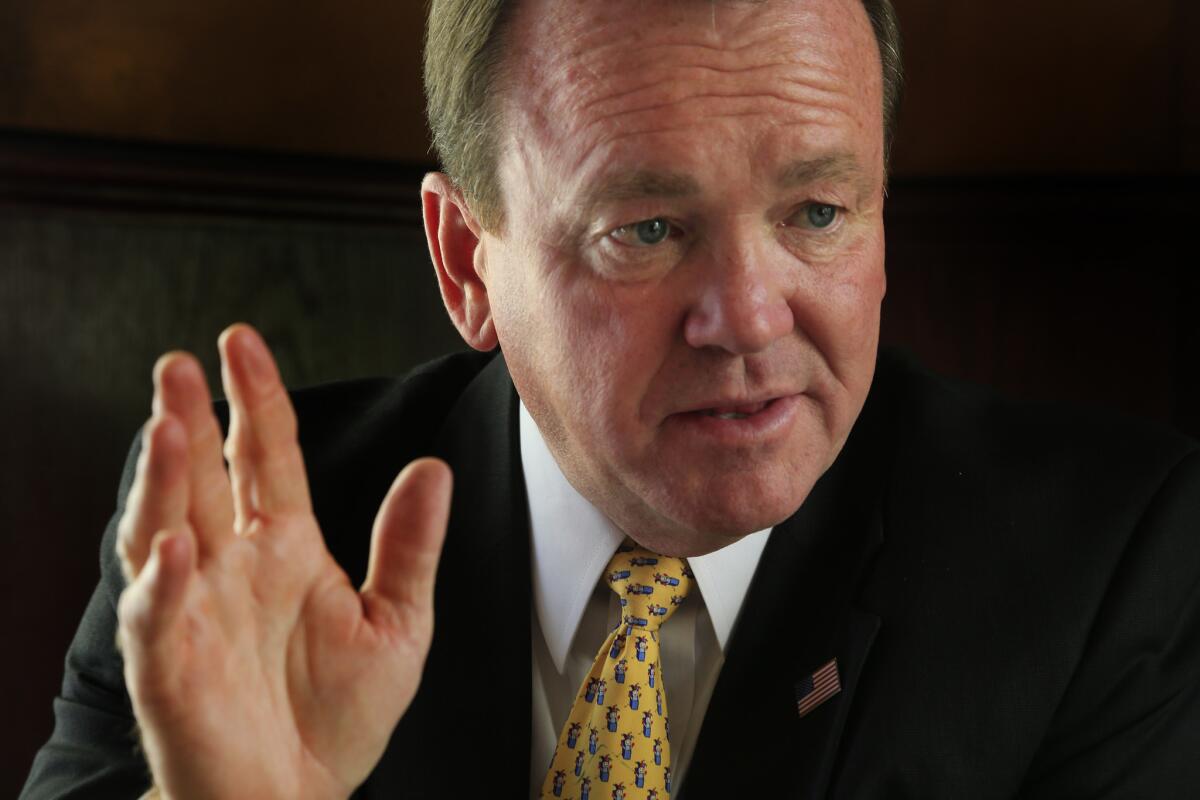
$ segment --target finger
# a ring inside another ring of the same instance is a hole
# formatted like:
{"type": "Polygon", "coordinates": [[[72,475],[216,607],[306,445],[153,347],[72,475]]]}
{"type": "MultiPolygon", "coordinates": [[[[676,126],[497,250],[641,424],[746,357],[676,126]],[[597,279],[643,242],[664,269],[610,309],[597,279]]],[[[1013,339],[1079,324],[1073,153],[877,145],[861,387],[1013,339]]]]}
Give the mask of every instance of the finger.
{"type": "Polygon", "coordinates": [[[142,680],[155,678],[155,653],[162,653],[170,661],[172,632],[183,611],[188,588],[196,563],[196,543],[190,531],[186,527],[173,531],[160,531],[153,539],[145,566],[138,578],[122,593],[118,606],[120,648],[140,674],[142,680]]]}
{"type": "Polygon", "coordinates": [[[203,371],[198,361],[189,353],[176,352],[163,355],[154,366],[155,411],[168,413],[182,421],[188,443],[189,520],[197,538],[199,558],[211,557],[222,546],[233,538],[234,517],[231,485],[222,454],[223,440],[221,430],[212,410],[212,401],[203,371]]]}
{"type": "Polygon", "coordinates": [[[394,608],[401,608],[422,613],[432,609],[434,581],[447,526],[452,488],[452,475],[448,466],[440,460],[426,458],[410,463],[394,481],[377,514],[372,534],[370,562],[362,594],[381,598],[394,608]]]}
{"type": "Polygon", "coordinates": [[[240,530],[259,513],[268,515],[311,510],[306,474],[298,442],[296,417],[270,352],[256,331],[247,324],[237,324],[225,330],[220,338],[223,380],[231,411],[230,433],[225,445],[233,487],[235,511],[240,530]]]}
{"type": "Polygon", "coordinates": [[[186,434],[179,420],[168,414],[152,417],[143,433],[143,448],[139,457],[135,479],[127,499],[126,508],[118,525],[117,551],[127,580],[133,580],[141,571],[148,557],[152,538],[158,531],[179,526],[186,521],[188,505],[188,487],[187,482],[188,460],[186,434]]]}

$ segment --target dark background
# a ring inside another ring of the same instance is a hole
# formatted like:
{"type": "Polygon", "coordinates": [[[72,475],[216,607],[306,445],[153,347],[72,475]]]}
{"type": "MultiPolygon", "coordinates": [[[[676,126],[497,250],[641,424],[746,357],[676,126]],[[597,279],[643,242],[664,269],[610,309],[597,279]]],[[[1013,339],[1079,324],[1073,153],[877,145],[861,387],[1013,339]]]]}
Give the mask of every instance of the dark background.
{"type": "MultiPolygon", "coordinates": [[[[0,0],[0,419],[0,624],[9,646],[0,666],[8,714],[0,741],[0,796],[16,795],[35,750],[49,734],[63,655],[98,574],[97,549],[129,442],[149,412],[151,364],[161,351],[183,347],[197,353],[217,381],[215,337],[230,322],[247,319],[263,330],[292,386],[369,374],[391,374],[460,345],[440,306],[420,229],[416,185],[429,164],[418,69],[423,4],[333,0],[188,3],[136,0],[111,5],[75,0],[0,0]]],[[[908,80],[887,210],[889,291],[884,307],[884,340],[907,347],[936,369],[1030,399],[1067,402],[1149,417],[1200,435],[1200,332],[1195,317],[1200,280],[1192,247],[1200,206],[1193,184],[1200,175],[1200,50],[1188,42],[1200,28],[1200,5],[1190,0],[1077,0],[964,3],[959,0],[896,0],[906,36],[908,80]]]]}

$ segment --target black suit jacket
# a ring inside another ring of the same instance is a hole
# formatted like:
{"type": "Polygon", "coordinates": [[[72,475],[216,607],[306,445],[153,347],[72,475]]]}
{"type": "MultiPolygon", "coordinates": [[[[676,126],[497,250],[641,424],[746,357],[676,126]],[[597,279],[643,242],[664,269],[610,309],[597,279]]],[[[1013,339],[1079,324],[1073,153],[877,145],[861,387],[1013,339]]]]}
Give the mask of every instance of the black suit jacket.
{"type": "MultiPolygon", "coordinates": [[[[1184,798],[1200,794],[1200,452],[1187,437],[1126,423],[1017,406],[925,373],[904,358],[884,353],[867,404],[842,453],[798,512],[772,532],[734,632],[685,783],[675,800],[736,797],[869,798],[1184,798]],[[833,657],[837,657],[843,690],[802,719],[797,712],[796,684],[833,657]]],[[[400,380],[359,381],[294,392],[316,510],[331,551],[357,583],[365,573],[369,532],[376,508],[398,470],[419,454],[447,459],[457,476],[451,521],[437,585],[435,637],[420,690],[359,797],[380,798],[466,797],[487,781],[504,797],[527,797],[530,705],[530,568],[527,509],[518,452],[516,396],[502,359],[469,353],[435,362],[400,380]],[[501,697],[489,692],[500,683],[513,689],[501,697]],[[468,587],[471,603],[451,599],[468,587]]],[[[102,549],[103,576],[68,655],[54,734],[36,758],[24,797],[136,797],[148,785],[115,648],[115,604],[123,584],[112,543],[138,451],[134,445],[102,549]]]]}

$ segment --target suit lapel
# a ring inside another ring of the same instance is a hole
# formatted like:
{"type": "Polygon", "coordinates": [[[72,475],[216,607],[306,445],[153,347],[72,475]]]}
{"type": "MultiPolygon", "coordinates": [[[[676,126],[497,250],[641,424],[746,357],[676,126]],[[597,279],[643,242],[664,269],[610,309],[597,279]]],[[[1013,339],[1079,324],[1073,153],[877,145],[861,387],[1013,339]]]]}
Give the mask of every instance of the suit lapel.
{"type": "Polygon", "coordinates": [[[455,481],[449,528],[435,588],[435,635],[418,695],[398,727],[372,779],[370,796],[415,798],[465,796],[482,782],[497,788],[503,796],[522,797],[528,792],[531,693],[530,574],[527,508],[515,434],[517,425],[515,394],[502,357],[497,357],[477,376],[450,411],[433,453],[449,462],[455,481]]]}
{"type": "Polygon", "coordinates": [[[876,435],[877,426],[866,410],[834,466],[820,479],[798,512],[773,530],[742,608],[679,797],[742,796],[752,789],[755,796],[821,798],[827,794],[839,744],[858,682],[880,624],[879,617],[855,607],[860,585],[883,539],[880,493],[884,459],[876,435]],[[795,690],[804,679],[836,657],[842,690],[800,718],[795,690]]]}

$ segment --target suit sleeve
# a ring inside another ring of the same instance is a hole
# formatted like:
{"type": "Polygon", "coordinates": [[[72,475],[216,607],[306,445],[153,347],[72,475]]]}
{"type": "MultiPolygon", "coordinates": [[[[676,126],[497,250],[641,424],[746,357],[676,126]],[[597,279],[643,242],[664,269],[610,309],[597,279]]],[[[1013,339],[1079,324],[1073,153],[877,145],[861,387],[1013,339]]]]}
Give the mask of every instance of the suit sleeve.
{"type": "MultiPolygon", "coordinates": [[[[1157,492],[1131,536],[1096,615],[1082,657],[1032,765],[1021,796],[1033,800],[1057,798],[1161,798],[1194,796],[1200,786],[1200,452],[1193,451],[1174,468],[1157,492]]],[[[1082,563],[1088,559],[1087,552],[1078,554],[1082,563]]]]}
{"type": "Polygon", "coordinates": [[[134,716],[124,683],[122,658],[116,647],[116,606],[125,582],[115,552],[116,528],[134,477],[141,439],[138,435],[127,458],[119,490],[117,508],[105,531],[101,549],[101,577],[66,657],[64,678],[60,695],[54,701],[55,726],[50,739],[37,754],[21,796],[22,800],[95,797],[138,798],[150,788],[150,773],[140,752],[134,716]]]}

